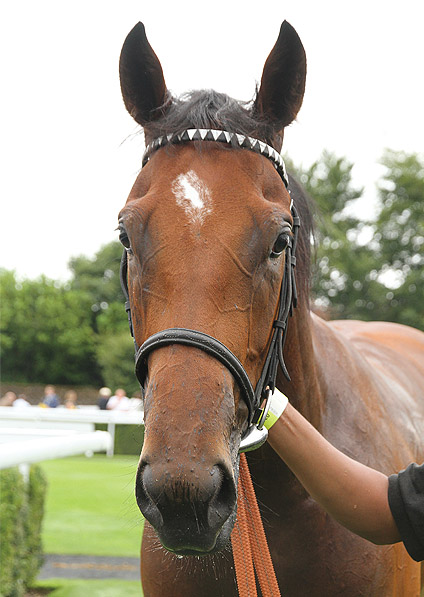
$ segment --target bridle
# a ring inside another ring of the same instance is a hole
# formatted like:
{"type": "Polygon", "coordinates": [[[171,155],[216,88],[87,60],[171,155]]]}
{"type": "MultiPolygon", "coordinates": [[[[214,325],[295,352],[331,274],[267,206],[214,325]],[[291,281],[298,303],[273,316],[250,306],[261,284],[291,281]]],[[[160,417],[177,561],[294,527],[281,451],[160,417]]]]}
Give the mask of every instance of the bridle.
{"type": "MultiPolygon", "coordinates": [[[[139,347],[135,341],[129,296],[127,274],[127,253],[125,249],[121,261],[120,278],[130,330],[135,343],[135,372],[143,393],[148,372],[147,357],[156,349],[172,344],[180,344],[197,348],[207,353],[225,365],[235,379],[249,411],[248,428],[242,438],[239,451],[248,451],[259,448],[266,440],[268,432],[263,426],[270,403],[270,397],[275,389],[278,364],[289,381],[290,377],[285,364],[283,352],[287,333],[288,319],[297,303],[297,295],[294,271],[296,260],[295,254],[300,220],[292,199],[291,208],[293,220],[292,234],[285,250],[285,268],[280,293],[276,319],[273,323],[273,330],[262,372],[254,390],[248,375],[239,359],[222,343],[215,338],[202,332],[183,328],[172,328],[161,331],[151,336],[139,347]],[[259,408],[265,400],[265,409],[259,408]]],[[[261,141],[245,135],[210,129],[189,129],[177,134],[165,135],[154,140],[147,146],[143,157],[142,166],[146,165],[151,155],[161,147],[193,141],[212,141],[225,143],[237,148],[245,148],[260,154],[271,160],[288,190],[289,183],[283,159],[275,149],[261,141]]]]}

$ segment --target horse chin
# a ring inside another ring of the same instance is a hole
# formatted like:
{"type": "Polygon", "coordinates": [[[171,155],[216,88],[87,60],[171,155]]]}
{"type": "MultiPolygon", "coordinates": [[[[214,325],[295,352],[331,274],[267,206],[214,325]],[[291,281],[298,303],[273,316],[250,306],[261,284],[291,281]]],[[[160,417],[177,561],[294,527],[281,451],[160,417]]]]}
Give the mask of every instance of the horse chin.
{"type": "Polygon", "coordinates": [[[235,523],[236,517],[236,509],[225,522],[212,542],[205,541],[204,538],[199,536],[195,538],[184,537],[184,540],[180,542],[174,542],[170,537],[163,537],[157,532],[158,537],[164,549],[179,557],[200,557],[209,556],[226,550],[229,546],[231,533],[235,523]]]}

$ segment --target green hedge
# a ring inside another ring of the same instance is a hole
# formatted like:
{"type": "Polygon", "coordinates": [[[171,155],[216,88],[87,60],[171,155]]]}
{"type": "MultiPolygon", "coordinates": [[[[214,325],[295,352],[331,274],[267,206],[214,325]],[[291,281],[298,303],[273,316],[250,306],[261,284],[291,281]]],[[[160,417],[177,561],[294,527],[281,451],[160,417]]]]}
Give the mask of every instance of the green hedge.
{"type": "MultiPolygon", "coordinates": [[[[140,425],[131,425],[123,424],[121,425],[116,425],[115,430],[115,437],[114,452],[115,454],[130,455],[140,455],[144,438],[144,426],[140,425]]],[[[107,430],[107,424],[95,424],[95,430],[107,430]]]]}
{"type": "Polygon", "coordinates": [[[33,465],[30,469],[28,483],[24,480],[17,467],[0,471],[0,597],[22,597],[25,593],[25,589],[35,580],[43,561],[41,538],[41,527],[44,511],[44,503],[47,483],[41,468],[33,465]]]}

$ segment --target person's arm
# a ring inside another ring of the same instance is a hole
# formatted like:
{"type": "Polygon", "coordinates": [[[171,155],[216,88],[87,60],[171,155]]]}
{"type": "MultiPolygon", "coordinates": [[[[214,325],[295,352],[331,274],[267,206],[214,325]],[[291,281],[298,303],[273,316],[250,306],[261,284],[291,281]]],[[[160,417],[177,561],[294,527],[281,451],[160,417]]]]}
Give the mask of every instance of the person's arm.
{"type": "Polygon", "coordinates": [[[333,517],[351,531],[377,544],[395,543],[401,540],[388,503],[388,476],[355,461],[342,453],[333,446],[293,407],[289,403],[282,414],[269,430],[269,443],[276,452],[288,466],[313,498],[333,517]]]}

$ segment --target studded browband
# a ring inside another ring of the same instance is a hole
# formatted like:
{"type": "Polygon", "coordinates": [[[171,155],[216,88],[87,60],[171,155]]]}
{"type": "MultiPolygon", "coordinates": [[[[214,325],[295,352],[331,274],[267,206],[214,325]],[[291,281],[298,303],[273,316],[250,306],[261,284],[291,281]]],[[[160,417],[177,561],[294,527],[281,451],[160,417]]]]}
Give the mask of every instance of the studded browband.
{"type": "Polygon", "coordinates": [[[237,148],[245,148],[255,152],[271,160],[281,177],[287,189],[288,187],[288,178],[283,158],[274,148],[260,140],[247,136],[222,130],[208,129],[188,129],[178,133],[174,133],[158,137],[147,146],[143,156],[142,166],[145,166],[152,154],[157,150],[169,144],[177,144],[192,141],[212,141],[225,143],[237,148]]]}

